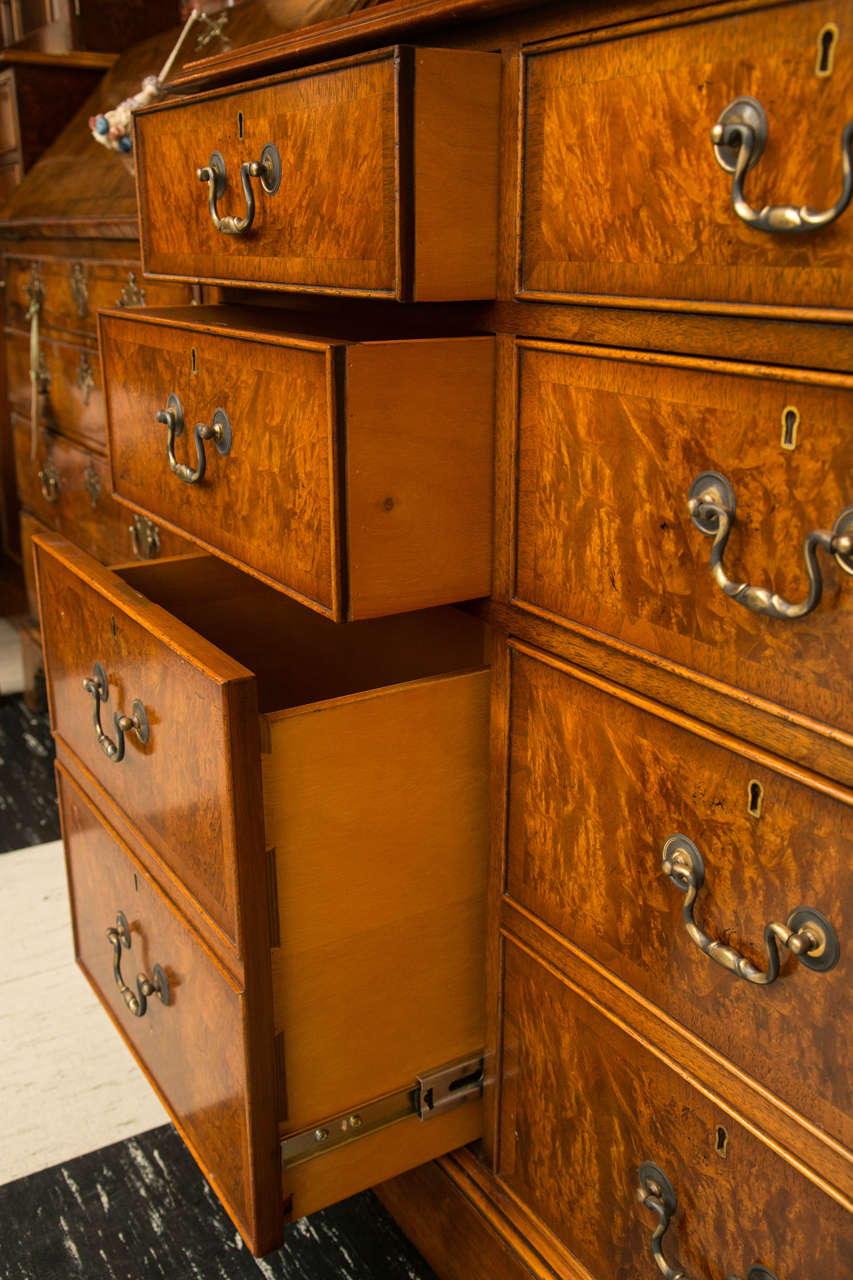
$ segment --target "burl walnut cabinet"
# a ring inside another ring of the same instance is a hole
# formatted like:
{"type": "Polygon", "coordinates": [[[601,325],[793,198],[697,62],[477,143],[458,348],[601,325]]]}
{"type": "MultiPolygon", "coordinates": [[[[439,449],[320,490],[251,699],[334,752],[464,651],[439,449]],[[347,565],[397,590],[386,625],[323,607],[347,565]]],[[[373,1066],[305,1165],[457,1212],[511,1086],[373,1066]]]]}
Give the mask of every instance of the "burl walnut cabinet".
{"type": "Polygon", "coordinates": [[[143,271],[151,284],[216,286],[216,306],[107,310],[100,317],[110,486],[118,503],[199,541],[210,555],[107,570],[53,533],[35,541],[78,960],[252,1249],[275,1248],[285,1220],[372,1184],[443,1280],[824,1280],[853,1278],[850,897],[853,783],[850,628],[853,611],[853,207],[853,5],[848,1],[522,5],[515,0],[393,0],[373,9],[183,66],[179,97],[137,113],[135,127],[143,271]]]}

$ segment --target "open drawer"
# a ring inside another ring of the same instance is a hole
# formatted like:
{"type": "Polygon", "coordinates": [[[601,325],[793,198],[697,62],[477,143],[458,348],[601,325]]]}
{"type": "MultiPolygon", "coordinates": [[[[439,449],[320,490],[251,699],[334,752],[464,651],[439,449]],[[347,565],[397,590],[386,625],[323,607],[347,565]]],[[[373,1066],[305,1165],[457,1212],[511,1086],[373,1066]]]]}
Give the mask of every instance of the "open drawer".
{"type": "Polygon", "coordinates": [[[167,561],[108,571],[55,534],[34,539],[50,703],[60,767],[78,958],[247,1241],[257,1253],[277,1245],[285,1213],[298,1217],[479,1136],[479,1059],[483,1044],[488,682],[480,623],[449,608],[339,628],[217,560],[167,561]],[[117,982],[124,958],[124,984],[160,965],[171,992],[168,1006],[152,991],[144,1016],[135,1016],[117,982]],[[123,914],[131,947],[106,938],[123,914]]]}

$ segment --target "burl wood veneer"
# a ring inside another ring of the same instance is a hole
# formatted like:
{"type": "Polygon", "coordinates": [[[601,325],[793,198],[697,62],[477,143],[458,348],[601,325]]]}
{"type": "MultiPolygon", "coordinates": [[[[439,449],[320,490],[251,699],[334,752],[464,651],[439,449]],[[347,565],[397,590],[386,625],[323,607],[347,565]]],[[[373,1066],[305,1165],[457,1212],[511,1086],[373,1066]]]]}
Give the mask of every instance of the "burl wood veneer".
{"type": "Polygon", "coordinates": [[[831,530],[838,515],[853,503],[853,436],[849,429],[853,384],[847,375],[687,359],[566,344],[518,343],[518,413],[515,500],[517,538],[514,595],[518,603],[614,637],[849,732],[853,727],[853,705],[847,629],[853,613],[853,580],[830,556],[818,551],[824,596],[815,611],[792,622],[759,616],[725,595],[710,575],[711,540],[693,525],[687,507],[690,485],[704,471],[722,472],[734,487],[737,515],[722,562],[729,578],[771,589],[792,603],[805,599],[808,588],[802,544],[810,529],[831,530]],[[791,447],[785,447],[785,418],[791,412],[799,417],[791,447]]]}
{"type": "Polygon", "coordinates": [[[107,414],[113,489],[116,496],[336,620],[366,618],[487,595],[491,584],[491,552],[494,342],[492,337],[349,341],[331,324],[325,338],[321,316],[314,336],[287,331],[288,313],[211,307],[102,314],[100,335],[108,397],[107,414]],[[168,408],[170,394],[178,397],[185,426],[172,447],[178,463],[197,469],[196,423],[211,424],[218,409],[226,413],[232,436],[230,451],[220,456],[213,440],[206,441],[204,477],[191,484],[172,472],[167,454],[167,429],[155,416],[168,408]]]}
{"type": "Polygon", "coordinates": [[[758,100],[768,115],[768,138],[764,154],[745,179],[744,192],[752,207],[807,205],[818,211],[834,206],[842,191],[841,135],[850,120],[853,95],[853,11],[848,0],[815,0],[811,3],[757,7],[734,13],[729,5],[666,15],[526,51],[524,58],[523,145],[518,285],[519,296],[594,300],[611,304],[628,298],[645,306],[732,310],[743,304],[850,309],[852,225],[848,216],[811,235],[767,234],[747,226],[732,211],[731,178],[716,162],[709,132],[732,100],[745,94],[758,100]],[[832,75],[817,76],[819,35],[829,23],[837,29],[832,75]]]}
{"type": "Polygon", "coordinates": [[[499,57],[485,52],[397,48],[294,72],[249,85],[161,105],[135,114],[135,142],[145,274],[220,283],[250,283],[254,286],[395,297],[401,300],[446,300],[494,297],[496,261],[499,57]],[[244,217],[247,207],[240,180],[242,163],[261,161],[264,146],[276,145],[282,165],[281,187],[268,195],[255,178],[255,214],[246,234],[224,234],[215,227],[208,208],[208,187],[196,176],[215,150],[223,156],[227,185],[218,203],[218,215],[244,217]]]}

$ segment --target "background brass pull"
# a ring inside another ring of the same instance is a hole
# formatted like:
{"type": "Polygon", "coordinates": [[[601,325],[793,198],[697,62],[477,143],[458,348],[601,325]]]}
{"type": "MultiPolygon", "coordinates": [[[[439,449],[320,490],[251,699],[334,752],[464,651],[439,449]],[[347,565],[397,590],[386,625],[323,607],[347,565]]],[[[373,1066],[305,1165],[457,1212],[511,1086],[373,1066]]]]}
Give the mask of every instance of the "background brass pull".
{"type": "Polygon", "coordinates": [[[686,836],[674,833],[664,844],[662,854],[662,869],[676,887],[686,895],[682,913],[688,935],[704,954],[735,975],[757,985],[770,985],[778,978],[780,966],[779,943],[798,957],[804,966],[816,972],[824,972],[833,968],[839,959],[840,947],[835,929],[820,911],[810,907],[800,907],[789,915],[785,924],[770,922],[764,928],[764,943],[767,955],[767,970],[760,970],[733,948],[710,937],[694,919],[694,907],[697,897],[705,882],[705,871],[702,857],[696,845],[686,836]]]}
{"type": "Polygon", "coordinates": [[[156,420],[167,427],[167,456],[172,473],[187,484],[199,483],[203,480],[206,470],[205,440],[212,439],[218,452],[223,456],[229,454],[232,443],[232,430],[229,418],[223,408],[216,408],[211,425],[200,423],[195,425],[194,432],[196,451],[196,467],[192,468],[187,464],[178,462],[175,454],[174,441],[184,433],[184,421],[181,403],[176,395],[169,394],[166,410],[157,411],[156,420]]]}
{"type": "Polygon", "coordinates": [[[136,1017],[143,1017],[147,1010],[148,997],[156,994],[167,1007],[170,1003],[170,993],[167,977],[159,964],[154,966],[153,979],[149,979],[145,973],[138,974],[136,979],[137,993],[133,992],[124,981],[121,974],[121,948],[131,949],[130,930],[123,912],[119,911],[116,918],[116,926],[107,930],[106,935],[113,948],[113,971],[116,984],[129,1011],[136,1017]]]}
{"type": "Polygon", "coordinates": [[[837,517],[831,532],[816,530],[806,534],[803,546],[809,589],[805,600],[797,604],[791,603],[767,589],[732,581],[723,569],[722,559],[735,518],[736,504],[734,491],[729,481],[718,472],[703,472],[693,482],[689,490],[687,508],[694,525],[705,535],[713,538],[710,560],[712,574],[723,592],[753,612],[774,618],[792,620],[808,615],[819,603],[822,595],[822,580],[816,549],[821,546],[827,554],[832,555],[844,573],[853,575],[853,507],[846,508],[837,517]]]}
{"type": "Polygon", "coordinates": [[[55,503],[59,500],[61,479],[60,473],[54,462],[48,459],[38,473],[39,484],[42,495],[48,502],[55,503]]]}
{"type": "Polygon", "coordinates": [[[219,151],[212,152],[208,164],[197,170],[197,179],[208,184],[208,199],[210,216],[216,230],[227,235],[242,235],[247,233],[252,225],[255,213],[255,199],[251,178],[259,178],[262,190],[269,195],[274,195],[280,187],[282,172],[280,155],[274,143],[267,143],[262,150],[260,162],[243,162],[241,166],[241,178],[246,207],[245,217],[230,215],[220,216],[217,209],[218,202],[224,193],[227,185],[225,161],[219,151]]]}
{"type": "MultiPolygon", "coordinates": [[[[636,1192],[638,1202],[656,1214],[658,1221],[650,1241],[652,1256],[665,1280],[689,1280],[687,1273],[680,1268],[671,1266],[663,1255],[662,1240],[677,1209],[677,1200],[672,1184],[664,1172],[654,1163],[647,1161],[641,1164],[638,1171],[639,1185],[636,1192]]],[[[761,1264],[754,1264],[749,1271],[746,1280],[778,1280],[776,1274],[761,1264]]],[[[739,1280],[736,1276],[731,1275],[726,1280],[739,1280]]]]}
{"type": "Polygon", "coordinates": [[[798,233],[811,231],[831,224],[845,211],[853,194],[853,121],[848,122],[842,133],[841,144],[842,172],[842,192],[840,198],[831,208],[819,212],[808,206],[766,206],[759,211],[752,208],[742,193],[745,174],[760,160],[768,135],[768,123],[766,113],[760,103],[751,96],[735,98],[726,108],[710,132],[716,161],[724,171],[732,174],[732,205],[737,216],[749,226],[760,231],[783,233],[798,233]]]}
{"type": "Polygon", "coordinates": [[[106,756],[115,763],[121,762],[125,754],[125,734],[130,731],[135,732],[143,746],[149,741],[150,731],[146,713],[142,704],[138,699],[133,702],[131,718],[117,711],[113,714],[116,737],[115,743],[104,733],[100,721],[101,702],[106,703],[109,699],[109,691],[106,675],[103,667],[99,662],[95,662],[93,668],[93,676],[83,680],[83,688],[94,698],[94,708],[93,719],[98,743],[106,756]]]}

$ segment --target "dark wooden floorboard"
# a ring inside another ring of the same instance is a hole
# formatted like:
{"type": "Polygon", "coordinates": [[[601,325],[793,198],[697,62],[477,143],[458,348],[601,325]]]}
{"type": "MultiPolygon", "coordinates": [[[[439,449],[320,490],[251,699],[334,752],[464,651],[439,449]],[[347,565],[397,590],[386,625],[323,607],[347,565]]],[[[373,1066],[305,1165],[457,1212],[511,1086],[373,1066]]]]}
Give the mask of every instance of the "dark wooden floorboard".
{"type": "Polygon", "coordinates": [[[251,1257],[172,1126],[165,1126],[0,1187],[0,1280],[207,1280],[383,1280],[438,1280],[371,1192],[364,1193],[288,1226],[285,1248],[258,1262],[251,1257]]]}
{"type": "Polygon", "coordinates": [[[53,767],[54,752],[47,713],[30,712],[19,695],[0,697],[0,853],[59,839],[60,833],[53,767]]]}

